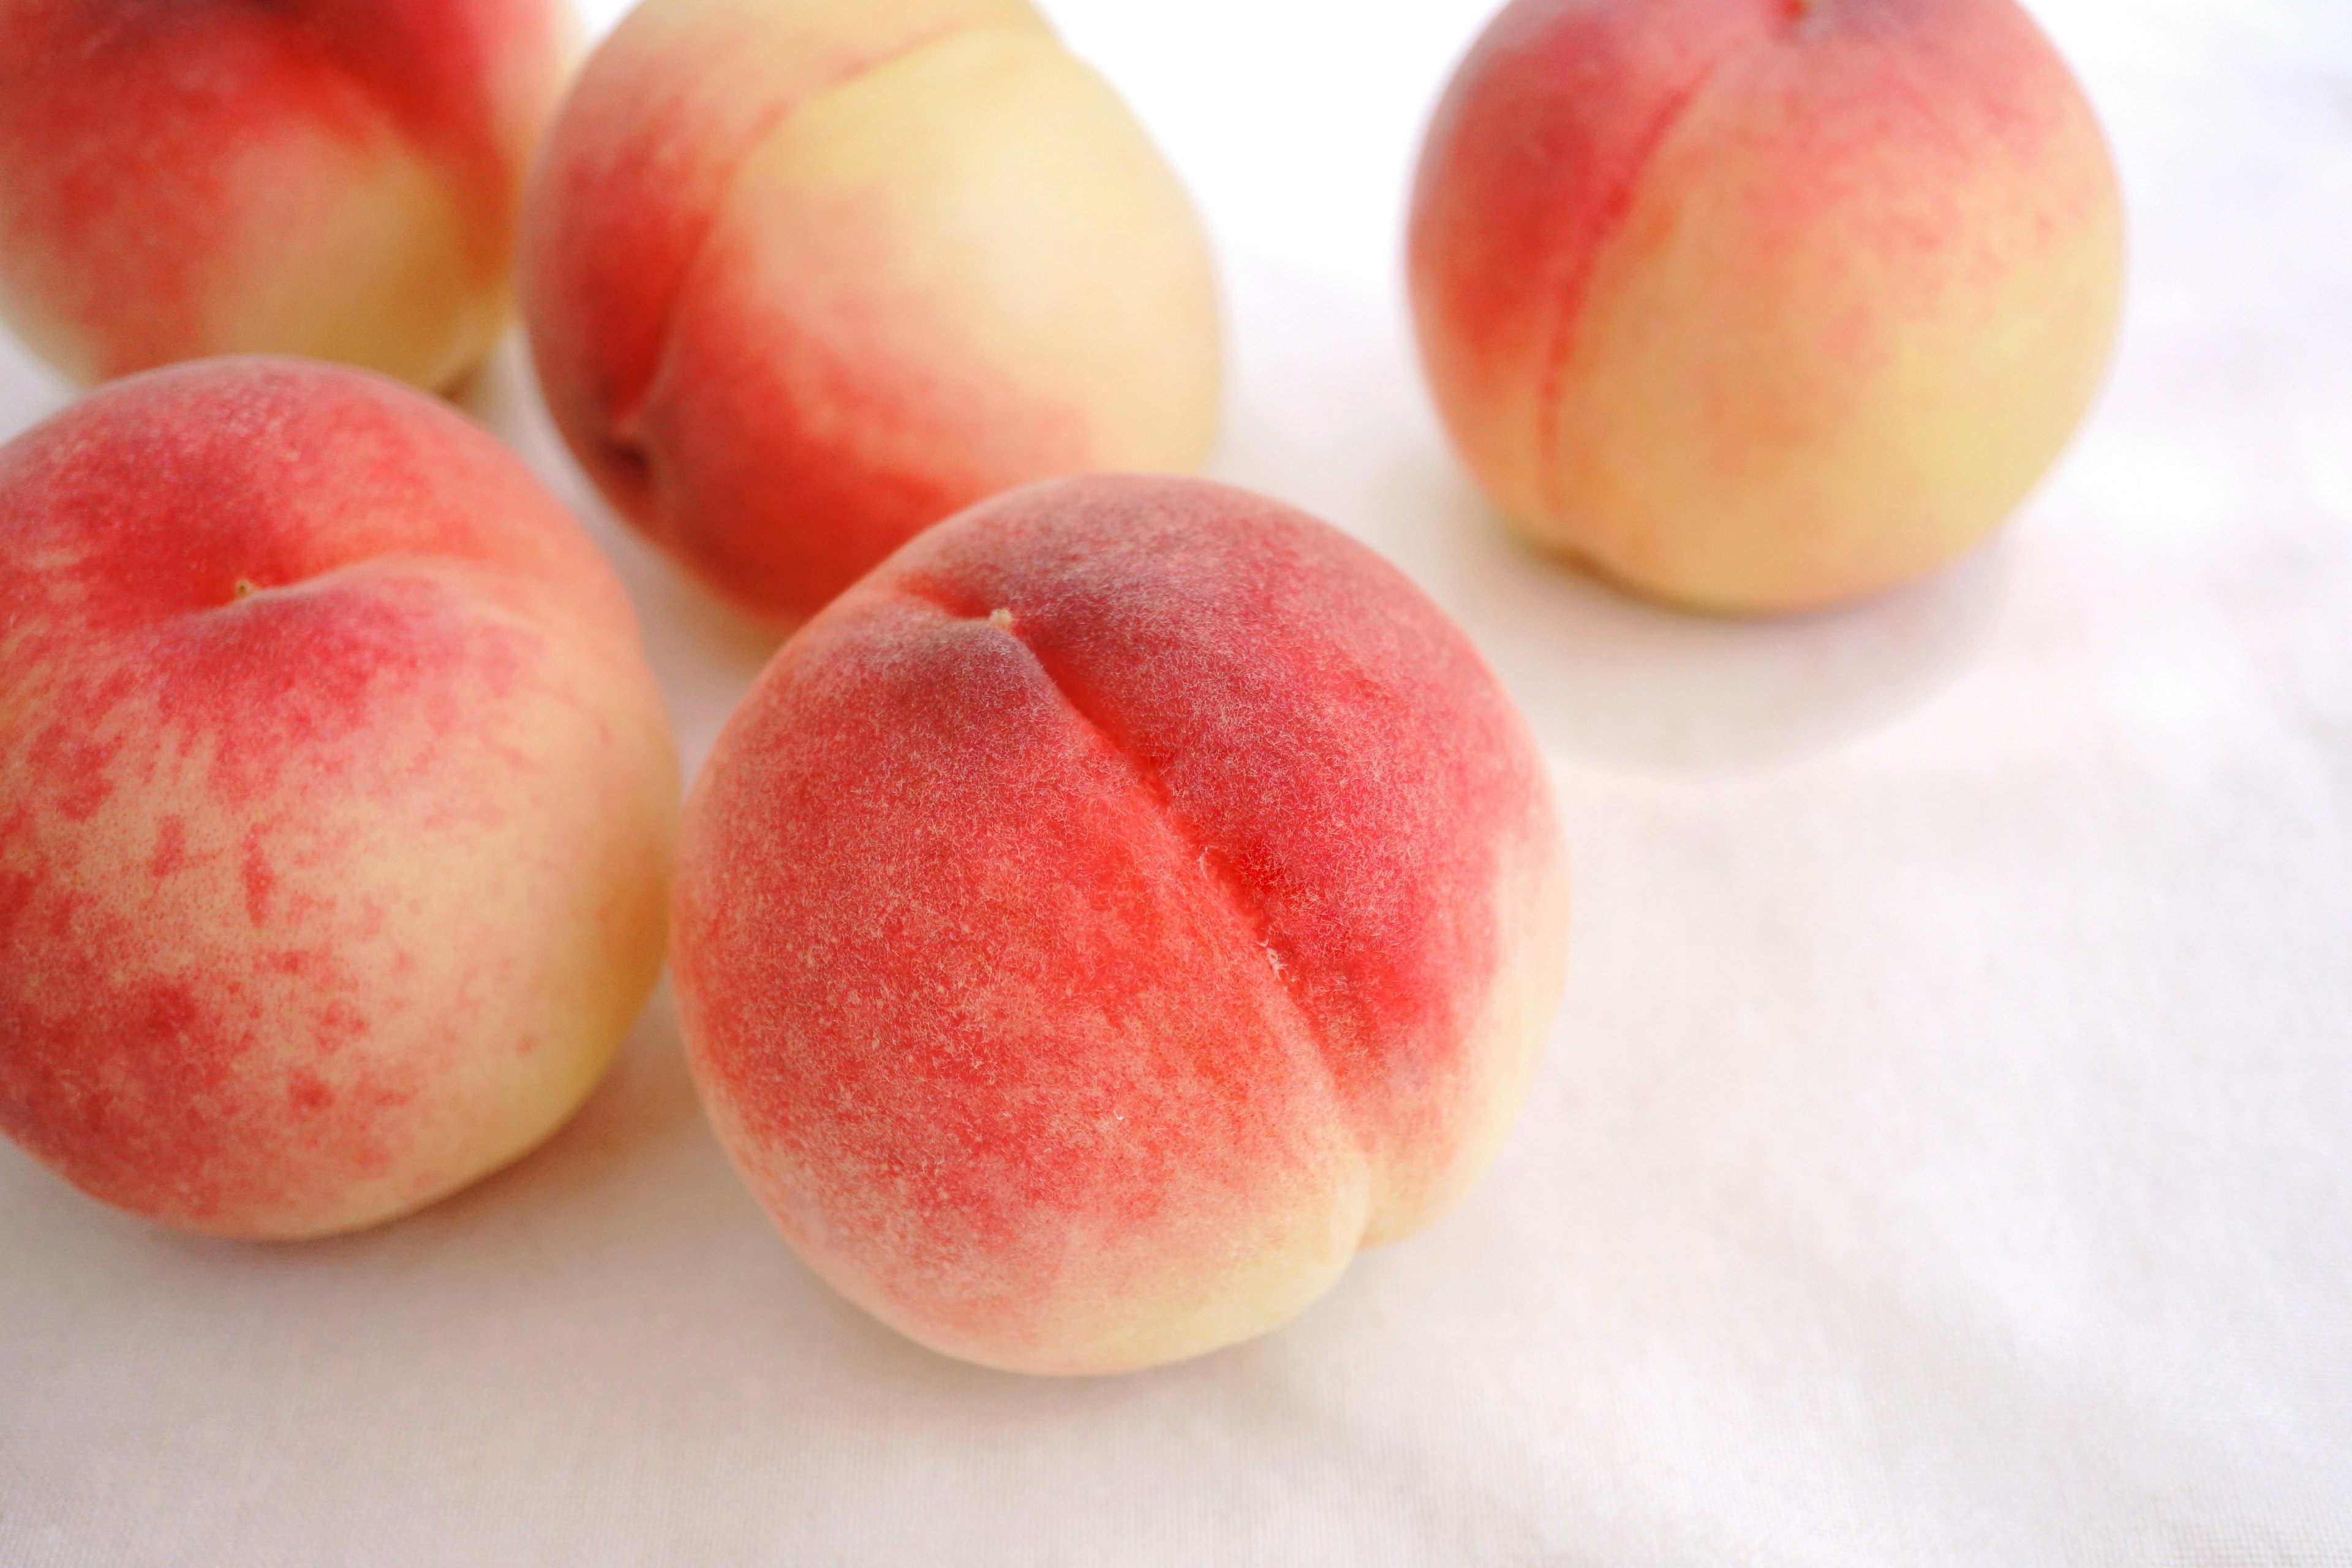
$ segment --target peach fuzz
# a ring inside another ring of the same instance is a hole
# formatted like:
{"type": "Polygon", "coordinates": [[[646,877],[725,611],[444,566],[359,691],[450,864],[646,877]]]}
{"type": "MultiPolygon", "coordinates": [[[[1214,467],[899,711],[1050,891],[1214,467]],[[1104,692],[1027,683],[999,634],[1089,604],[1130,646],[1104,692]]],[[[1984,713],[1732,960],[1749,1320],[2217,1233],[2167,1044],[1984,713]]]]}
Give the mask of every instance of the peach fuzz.
{"type": "Polygon", "coordinates": [[[302,1237],[353,1229],[415,1209],[521,1154],[556,1128],[593,1087],[654,984],[662,954],[677,774],[664,716],[619,583],[555,500],[485,432],[424,395],[370,374],[285,360],[207,361],[114,383],[0,449],[0,1129],[59,1174],[108,1203],[175,1226],[234,1237],[302,1237]]]}
{"type": "Polygon", "coordinates": [[[50,363],[83,384],[190,358],[239,352],[301,354],[364,365],[436,390],[454,384],[484,359],[509,314],[512,259],[524,168],[560,92],[577,32],[562,0],[0,0],[0,314],[50,363]]]}
{"type": "Polygon", "coordinates": [[[521,287],[541,382],[559,426],[612,503],[715,591],[772,623],[797,624],[920,529],[999,489],[1055,474],[1090,469],[1191,471],[1204,462],[1214,437],[1222,348],[1213,277],[1204,237],[1184,194],[1116,93],[1066,52],[1025,0],[646,0],[593,57],[560,116],[527,205],[521,287]]]}
{"type": "Polygon", "coordinates": [[[1202,480],[1082,476],[997,497],[919,536],[788,641],[729,723],[688,800],[673,915],[674,975],[691,1061],[723,1144],[791,1245],[843,1294],[924,1344],[989,1366],[1051,1373],[1109,1373],[1189,1356],[1267,1331],[1324,1293],[1360,1247],[1407,1236],[1452,1208],[1491,1160],[1522,1103],[1556,1009],[1566,965],[1566,868],[1544,764],[1521,719],[1463,635],[1394,569],[1332,528],[1275,502],[1202,480]]]}
{"type": "Polygon", "coordinates": [[[1700,609],[1796,612],[1869,595],[1935,571],[1988,535],[2048,468],[2089,403],[2111,350],[2121,291],[2122,229],[2116,181],[2100,130],[2065,65],[2013,0],[1513,0],[1474,47],[1436,112],[1424,149],[1410,225],[1409,272],[1424,366],[1454,443],[1496,506],[1529,538],[1651,595],[1700,609]]]}

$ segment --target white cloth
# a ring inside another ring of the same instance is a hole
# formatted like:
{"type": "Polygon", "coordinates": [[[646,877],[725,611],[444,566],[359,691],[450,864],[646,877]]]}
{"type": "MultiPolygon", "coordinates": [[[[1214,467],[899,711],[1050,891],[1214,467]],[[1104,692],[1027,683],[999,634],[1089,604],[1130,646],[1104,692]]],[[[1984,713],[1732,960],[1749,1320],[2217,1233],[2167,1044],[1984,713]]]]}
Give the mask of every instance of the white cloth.
{"type": "MultiPolygon", "coordinates": [[[[2352,1563],[2352,16],[2334,0],[2042,0],[2119,147],[2135,246],[2125,341],[2104,401],[2068,460],[1998,544],[1939,582],[1876,606],[1791,625],[1692,622],[1626,602],[1508,544],[1444,447],[1414,368],[1396,279],[1403,191],[1423,114],[1482,15],[1482,0],[1371,7],[1324,0],[1068,1],[1050,8],[1168,146],[1221,236],[1232,288],[1237,382],[1219,474],[1311,508],[1387,551],[1466,624],[1527,710],[1555,766],[1577,868],[1578,947],[1564,1016],[1527,1117],[1486,1184],[1433,1233],[1363,1258],[1330,1298],[1272,1337],[1191,1364],[1104,1382],[1026,1381],[945,1362],[866,1321],[796,1263],[729,1173],[696,1108],[665,997],[578,1121],[520,1166],[412,1220],[326,1245],[253,1247],[177,1237],[111,1214],[0,1147],[0,1563],[11,1564],[955,1564],[2260,1565],[2352,1563]]],[[[554,444],[510,346],[477,405],[577,506],[628,576],[692,766],[766,650],[614,524],[554,444]]],[[[0,434],[58,406],[62,389],[2,350],[0,434]]]]}

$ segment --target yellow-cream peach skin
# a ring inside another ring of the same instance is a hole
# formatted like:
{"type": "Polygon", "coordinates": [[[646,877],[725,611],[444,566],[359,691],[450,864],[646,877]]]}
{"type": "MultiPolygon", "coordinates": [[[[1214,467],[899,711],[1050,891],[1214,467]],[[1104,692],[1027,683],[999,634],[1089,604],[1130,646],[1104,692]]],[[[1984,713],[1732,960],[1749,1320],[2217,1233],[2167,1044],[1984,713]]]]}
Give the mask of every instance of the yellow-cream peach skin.
{"type": "Polygon", "coordinates": [[[1438,110],[1424,148],[1411,223],[1409,268],[1423,364],[1454,443],[1496,504],[1528,537],[1655,597],[1735,613],[1805,610],[1876,594],[1936,570],[1986,537],[2046,470],[2084,413],[2108,359],[2121,294],[2122,226],[2115,172],[2093,114],[2060,58],[2013,0],[1513,0],[1472,49],[1438,110]]]}
{"type": "Polygon", "coordinates": [[[297,354],[362,365],[437,390],[458,381],[485,357],[507,320],[524,171],[574,55],[576,26],[562,0],[0,0],[0,312],[38,354],[84,384],[184,359],[242,352],[297,354]]]}
{"type": "Polygon", "coordinates": [[[559,117],[526,208],[522,291],[541,381],[559,426],[614,504],[716,592],[783,625],[803,620],[920,528],[1005,487],[1054,474],[1087,469],[1191,470],[1204,461],[1215,436],[1221,349],[1214,281],[1205,240],[1185,195],[1125,106],[1023,0],[646,0],[595,53],[559,117]]]}

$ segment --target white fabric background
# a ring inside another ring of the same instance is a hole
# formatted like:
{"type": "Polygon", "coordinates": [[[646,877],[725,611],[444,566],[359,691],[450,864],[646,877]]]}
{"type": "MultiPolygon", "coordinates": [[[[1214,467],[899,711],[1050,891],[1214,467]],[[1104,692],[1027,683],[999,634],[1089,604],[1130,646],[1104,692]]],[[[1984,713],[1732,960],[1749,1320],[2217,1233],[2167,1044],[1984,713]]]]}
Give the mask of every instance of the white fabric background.
{"type": "MultiPolygon", "coordinates": [[[[782,1563],[2344,1564],[2352,1559],[2352,16],[2337,0],[2039,0],[2117,142],[2136,257],[2125,342],[2104,402],[2068,460],[1997,546],[1892,603],[1792,625],[1698,623],[1627,603],[1508,544],[1444,450],[1412,364],[1396,274],[1402,190],[1422,118],[1485,0],[1370,6],[1328,0],[1066,0],[1048,7],[1161,137],[1219,233],[1230,285],[1237,380],[1218,474],[1307,505],[1387,551],[1465,622],[1527,710],[1554,763],[1577,865],[1579,952],[1556,1042],[1522,1127],[1486,1185],[1432,1234],[1365,1258],[1326,1302],[1265,1341],[1152,1373],[1073,1384],[978,1372],[907,1344],[833,1298],[792,1258],[730,1174],[698,1114],[665,997],[578,1121],[520,1166],[413,1220],[331,1244],[271,1248],[180,1238],[114,1215],[0,1147],[0,1563],[782,1563]]],[[[511,350],[475,401],[574,502],[630,580],[691,767],[765,651],[614,527],[558,452],[511,350]]],[[[59,405],[61,387],[0,348],[0,435],[59,405]]]]}

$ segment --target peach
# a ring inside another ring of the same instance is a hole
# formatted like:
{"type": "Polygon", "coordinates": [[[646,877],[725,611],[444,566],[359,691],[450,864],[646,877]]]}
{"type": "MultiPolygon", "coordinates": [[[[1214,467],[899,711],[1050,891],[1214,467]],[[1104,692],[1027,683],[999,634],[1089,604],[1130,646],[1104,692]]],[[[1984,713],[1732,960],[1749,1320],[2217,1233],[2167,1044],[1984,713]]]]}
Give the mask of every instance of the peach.
{"type": "Polygon", "coordinates": [[[354,1229],[416,1208],[518,1156],[558,1126],[593,1085],[651,989],[660,963],[677,786],[671,742],[619,583],[555,500],[485,432],[424,395],[363,372],[247,358],[180,366],[115,383],[0,449],[0,1130],[74,1184],[113,1205],[173,1226],[227,1236],[292,1238],[354,1229]]]}
{"type": "Polygon", "coordinates": [[[722,1143],[793,1247],[850,1300],[932,1348],[996,1367],[1065,1374],[1130,1369],[1201,1352],[1270,1329],[1325,1292],[1360,1247],[1411,1234],[1454,1205],[1495,1154],[1527,1092],[1564,979],[1566,868],[1544,765],[1519,716],[1464,636],[1393,568],[1325,523],[1245,492],[1181,478],[1081,477],[1044,482],[982,503],[909,543],[788,641],[729,722],[688,801],[673,916],[674,974],[691,1061],[722,1143]]]}
{"type": "Polygon", "coordinates": [[[1410,285],[1424,365],[1454,444],[1496,504],[1528,537],[1653,596],[1710,611],[1794,612],[1873,595],[1939,568],[1987,536],[2047,469],[2088,405],[2111,349],[2121,287],[2121,217],[2116,178],[2099,128],[2064,64],[2013,0],[1513,0],[1464,61],[1428,132],[1409,229],[1410,285]]]}
{"type": "Polygon", "coordinates": [[[0,0],[0,314],[61,372],[86,384],[185,359],[228,353],[290,353],[361,364],[436,389],[457,381],[485,356],[509,313],[512,256],[524,166],[561,89],[575,34],[561,0],[0,0]]]}
{"type": "Polygon", "coordinates": [[[1214,439],[1221,348],[1213,277],[1203,236],[1182,191],[1114,91],[1066,52],[1025,0],[646,0],[595,53],[561,114],[527,204],[521,285],[543,390],[571,447],[615,507],[718,593],[779,624],[803,620],[919,530],[1001,489],[1086,469],[1193,470],[1214,439]]]}

